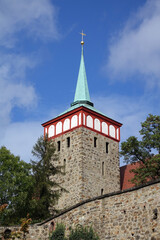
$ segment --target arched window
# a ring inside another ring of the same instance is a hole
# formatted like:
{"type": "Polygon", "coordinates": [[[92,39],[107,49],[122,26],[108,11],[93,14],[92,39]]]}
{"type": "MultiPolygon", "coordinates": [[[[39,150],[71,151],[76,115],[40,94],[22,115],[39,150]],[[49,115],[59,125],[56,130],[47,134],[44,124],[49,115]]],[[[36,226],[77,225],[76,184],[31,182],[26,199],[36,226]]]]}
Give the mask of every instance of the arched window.
{"type": "Polygon", "coordinates": [[[78,124],[78,119],[77,115],[74,115],[71,120],[71,128],[76,127],[78,124]]]}
{"type": "Polygon", "coordinates": [[[58,122],[56,125],[56,134],[58,134],[62,132],[62,122],[58,122]]]}
{"type": "Polygon", "coordinates": [[[117,139],[119,139],[119,128],[117,128],[117,139]]]}
{"type": "Polygon", "coordinates": [[[54,125],[51,125],[48,130],[48,136],[49,138],[53,136],[54,136],[54,129],[55,129],[54,125]]]}
{"type": "Polygon", "coordinates": [[[69,130],[70,126],[70,119],[66,118],[68,119],[65,119],[63,127],[63,131],[69,130]]]}
{"type": "Polygon", "coordinates": [[[102,133],[103,133],[107,135],[108,135],[108,127],[107,123],[103,122],[102,123],[102,133]]]}
{"type": "Polygon", "coordinates": [[[110,125],[109,128],[109,133],[111,137],[115,138],[115,127],[112,125],[110,125]]]}
{"type": "Polygon", "coordinates": [[[87,124],[86,125],[91,128],[93,128],[93,119],[89,114],[87,117],[87,124]]]}
{"type": "Polygon", "coordinates": [[[94,126],[95,130],[101,131],[100,130],[100,121],[97,119],[95,119],[94,122],[94,126]]]}

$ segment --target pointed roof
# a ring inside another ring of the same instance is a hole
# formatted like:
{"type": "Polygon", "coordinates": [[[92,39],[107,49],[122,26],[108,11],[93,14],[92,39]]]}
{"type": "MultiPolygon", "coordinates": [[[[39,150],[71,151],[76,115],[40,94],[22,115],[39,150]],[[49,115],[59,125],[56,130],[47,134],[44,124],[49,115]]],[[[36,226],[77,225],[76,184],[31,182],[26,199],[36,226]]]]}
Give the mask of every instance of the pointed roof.
{"type": "Polygon", "coordinates": [[[46,125],[51,124],[52,121],[58,118],[60,119],[63,118],[63,115],[68,116],[74,112],[75,113],[79,108],[78,112],[80,110],[84,110],[90,112],[89,110],[90,110],[105,117],[106,118],[119,124],[118,126],[121,126],[122,124],[117,122],[118,121],[113,120],[102,113],[96,109],[95,109],[93,104],[90,100],[90,98],[87,80],[85,68],[84,57],[83,51],[83,47],[84,43],[83,38],[86,34],[83,33],[83,30],[82,33],[79,33],[82,35],[82,39],[81,44],[82,45],[81,58],[78,76],[76,89],[74,98],[74,102],[72,103],[71,104],[70,108],[69,108],[60,114],[55,118],[42,124],[42,126],[48,126],[46,125]]]}
{"type": "Polygon", "coordinates": [[[72,104],[71,102],[71,107],[59,115],[57,116],[60,116],[64,114],[82,106],[83,106],[89,109],[102,115],[105,115],[101,113],[101,112],[94,108],[94,104],[90,101],[90,96],[88,86],[86,73],[84,60],[83,47],[84,43],[83,38],[84,33],[82,31],[82,37],[81,46],[82,44],[81,58],[79,72],[78,76],[76,89],[74,98],[74,102],[72,104]]]}
{"type": "Polygon", "coordinates": [[[71,106],[75,106],[74,105],[83,103],[88,104],[92,106],[93,106],[93,104],[90,100],[90,96],[88,86],[86,73],[84,60],[83,49],[83,44],[82,46],[81,59],[79,71],[77,83],[75,94],[74,101],[71,105],[71,106]]]}

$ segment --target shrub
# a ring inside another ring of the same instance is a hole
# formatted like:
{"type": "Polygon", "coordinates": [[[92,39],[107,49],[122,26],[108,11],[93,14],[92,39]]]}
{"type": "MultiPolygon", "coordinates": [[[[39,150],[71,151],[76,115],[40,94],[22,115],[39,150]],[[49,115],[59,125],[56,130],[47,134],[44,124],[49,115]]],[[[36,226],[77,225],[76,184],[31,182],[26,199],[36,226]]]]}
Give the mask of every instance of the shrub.
{"type": "Polygon", "coordinates": [[[62,224],[57,224],[55,231],[53,232],[49,239],[52,240],[67,240],[65,237],[65,226],[62,224]]]}
{"type": "Polygon", "coordinates": [[[57,224],[55,231],[52,234],[49,239],[52,240],[99,240],[99,239],[98,235],[94,232],[92,227],[84,227],[81,225],[77,225],[74,229],[70,228],[70,231],[68,237],[65,237],[65,226],[62,224],[57,224]]]}
{"type": "Polygon", "coordinates": [[[92,227],[84,227],[81,225],[77,225],[75,229],[71,229],[68,240],[81,240],[79,239],[84,240],[99,240],[99,239],[98,235],[94,232],[92,227]]]}

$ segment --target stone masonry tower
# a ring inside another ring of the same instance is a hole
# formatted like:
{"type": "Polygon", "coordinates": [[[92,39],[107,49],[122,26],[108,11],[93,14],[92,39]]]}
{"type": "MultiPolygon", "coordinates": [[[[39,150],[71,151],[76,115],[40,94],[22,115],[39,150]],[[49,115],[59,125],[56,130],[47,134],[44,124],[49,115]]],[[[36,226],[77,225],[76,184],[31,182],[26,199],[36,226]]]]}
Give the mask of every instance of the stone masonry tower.
{"type": "Polygon", "coordinates": [[[54,140],[57,151],[59,155],[59,163],[64,166],[65,176],[58,177],[58,181],[64,182],[61,185],[68,191],[63,193],[58,203],[58,208],[62,209],[73,205],[83,200],[114,191],[120,190],[119,154],[120,128],[122,124],[106,116],[95,109],[93,104],[90,99],[85,68],[83,50],[83,32],[82,35],[82,39],[81,43],[82,47],[81,59],[77,83],[74,100],[70,108],[55,118],[42,124],[44,128],[44,134],[48,134],[49,138],[54,140]]]}

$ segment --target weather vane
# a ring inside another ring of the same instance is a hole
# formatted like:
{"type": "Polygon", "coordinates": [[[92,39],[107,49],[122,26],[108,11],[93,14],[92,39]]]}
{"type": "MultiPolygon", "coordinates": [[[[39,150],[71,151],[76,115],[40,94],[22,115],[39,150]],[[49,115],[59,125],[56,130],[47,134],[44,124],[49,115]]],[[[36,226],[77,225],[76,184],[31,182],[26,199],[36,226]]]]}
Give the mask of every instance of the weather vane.
{"type": "Polygon", "coordinates": [[[84,45],[83,36],[86,36],[87,35],[83,33],[83,31],[82,29],[82,33],[80,33],[82,36],[81,46],[82,45],[84,45]]]}

